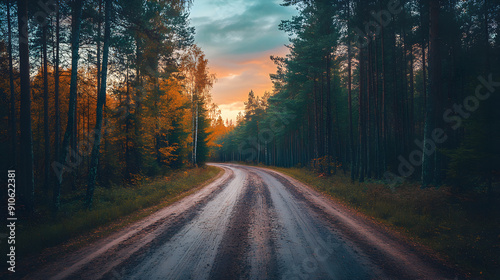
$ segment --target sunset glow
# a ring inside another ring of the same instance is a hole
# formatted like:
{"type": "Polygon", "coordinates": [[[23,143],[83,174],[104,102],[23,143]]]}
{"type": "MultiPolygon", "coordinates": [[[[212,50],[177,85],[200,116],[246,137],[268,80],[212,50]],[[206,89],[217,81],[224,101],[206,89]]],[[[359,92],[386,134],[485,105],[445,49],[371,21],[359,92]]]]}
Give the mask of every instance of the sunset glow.
{"type": "Polygon", "coordinates": [[[217,74],[217,81],[212,90],[213,101],[219,106],[224,120],[229,119],[235,120],[237,113],[244,110],[244,103],[250,90],[254,91],[257,95],[262,95],[266,91],[272,91],[272,84],[268,74],[276,72],[276,67],[270,59],[271,55],[285,56],[289,51],[284,45],[289,43],[286,34],[277,28],[281,20],[290,18],[297,12],[294,8],[280,6],[281,0],[271,1],[262,0],[256,1],[233,1],[216,0],[212,1],[195,1],[191,10],[191,25],[196,28],[195,42],[204,50],[209,61],[210,72],[217,74]]]}

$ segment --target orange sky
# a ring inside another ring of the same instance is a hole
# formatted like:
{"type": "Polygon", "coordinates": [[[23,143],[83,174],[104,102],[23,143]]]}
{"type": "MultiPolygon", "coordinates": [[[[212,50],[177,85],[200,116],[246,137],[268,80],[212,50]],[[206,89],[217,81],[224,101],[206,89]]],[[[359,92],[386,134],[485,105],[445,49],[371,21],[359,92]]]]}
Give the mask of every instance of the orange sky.
{"type": "Polygon", "coordinates": [[[213,102],[217,104],[221,110],[223,119],[231,119],[235,120],[238,112],[244,110],[244,101],[248,98],[248,93],[252,90],[258,95],[263,95],[265,91],[272,91],[272,84],[268,74],[276,72],[276,67],[270,59],[270,55],[275,55],[284,56],[289,50],[283,46],[274,49],[256,54],[249,58],[245,57],[239,60],[222,61],[220,60],[210,62],[211,71],[217,74],[217,81],[212,90],[213,102]]]}
{"type": "Polygon", "coordinates": [[[237,113],[244,110],[244,103],[251,89],[260,97],[266,91],[272,91],[272,84],[268,74],[276,73],[276,67],[270,59],[270,55],[279,56],[285,56],[289,51],[284,45],[289,43],[287,34],[277,29],[280,21],[290,19],[296,12],[295,8],[279,6],[282,0],[199,0],[193,2],[190,15],[191,23],[196,28],[195,42],[204,52],[209,61],[210,71],[216,74],[217,80],[211,92],[213,100],[220,108],[224,120],[229,119],[235,120],[237,113]]]}

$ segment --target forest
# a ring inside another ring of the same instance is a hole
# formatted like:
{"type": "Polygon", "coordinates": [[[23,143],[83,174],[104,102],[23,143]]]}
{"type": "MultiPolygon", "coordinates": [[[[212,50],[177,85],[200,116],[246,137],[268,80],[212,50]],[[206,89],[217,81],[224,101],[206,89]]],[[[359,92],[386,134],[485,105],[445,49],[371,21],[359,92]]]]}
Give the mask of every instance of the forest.
{"type": "Polygon", "coordinates": [[[106,187],[127,185],[177,169],[204,165],[217,135],[225,129],[218,107],[212,103],[210,90],[215,81],[215,74],[211,73],[204,53],[194,42],[194,28],[189,26],[188,13],[191,1],[98,0],[92,1],[75,0],[19,1],[6,0],[1,3],[0,43],[1,67],[0,91],[1,95],[1,136],[2,170],[16,170],[18,210],[29,215],[38,211],[40,205],[58,212],[65,194],[84,192],[85,206],[91,209],[96,186],[106,187]]]}
{"type": "MultiPolygon", "coordinates": [[[[0,1],[0,165],[5,189],[0,195],[5,225],[0,233],[0,247],[5,265],[17,260],[19,279],[47,266],[54,260],[61,261],[61,273],[78,273],[79,257],[66,257],[83,247],[90,254],[79,268],[95,278],[111,279],[111,265],[132,266],[134,258],[160,248],[161,256],[139,270],[154,275],[169,265],[186,273],[210,271],[219,273],[253,271],[243,260],[257,259],[258,271],[269,260],[269,269],[260,274],[271,277],[280,249],[287,260],[295,251],[302,264],[317,254],[315,242],[352,226],[340,236],[378,243],[342,258],[346,265],[338,266],[339,255],[332,255],[333,270],[360,271],[351,261],[366,253],[383,268],[403,273],[412,266],[419,274],[423,270],[407,256],[422,251],[426,261],[444,264],[463,278],[497,279],[500,274],[499,219],[500,205],[500,0],[309,0],[249,1],[239,10],[240,1],[198,1],[200,10],[227,4],[235,13],[222,18],[217,10],[190,15],[197,2],[192,0],[4,0],[0,1]],[[234,120],[222,118],[228,104],[213,102],[226,94],[218,90],[216,68],[221,83],[251,78],[252,89],[239,84],[228,87],[242,110],[234,120]],[[262,24],[266,41],[278,31],[289,44],[270,48],[252,36],[262,24]],[[246,70],[241,64],[265,65],[261,53],[272,68],[264,67],[269,87],[265,92],[257,74],[246,70]],[[205,44],[216,42],[221,62],[211,64],[214,46],[205,44]],[[241,63],[231,70],[219,66],[232,59],[241,63]],[[243,255],[246,249],[258,247],[262,254],[243,255]],[[240,49],[223,48],[232,39],[240,49]],[[17,249],[3,241],[17,238],[17,249]],[[73,272],[64,271],[78,258],[73,272]],[[206,42],[194,36],[203,30],[206,42]],[[269,55],[285,48],[287,55],[269,55]],[[366,219],[365,230],[355,225],[366,219]],[[401,242],[385,243],[397,236],[401,242]]],[[[291,262],[281,268],[285,274],[299,267],[291,262]]]]}
{"type": "Polygon", "coordinates": [[[500,18],[500,2],[490,0],[458,1],[454,0],[426,1],[285,0],[282,5],[296,7],[300,13],[291,19],[284,19],[278,28],[289,35],[289,54],[284,57],[270,56],[277,67],[277,72],[269,75],[275,87],[260,97],[250,90],[243,114],[238,115],[237,125],[228,127],[226,135],[217,139],[220,146],[214,147],[217,161],[244,161],[282,167],[309,167],[324,175],[346,174],[354,181],[379,180],[393,188],[406,181],[417,182],[423,188],[448,184],[456,192],[477,192],[490,194],[500,177],[500,95],[500,38],[498,34],[500,18]]]}
{"type": "Polygon", "coordinates": [[[35,197],[40,196],[42,201],[50,201],[55,212],[60,208],[61,194],[86,189],[85,204],[91,208],[95,187],[137,182],[169,170],[201,165],[206,161],[244,161],[284,167],[307,166],[325,175],[349,174],[352,181],[381,180],[393,187],[407,180],[420,182],[421,187],[451,185],[457,191],[476,190],[490,192],[500,176],[500,118],[498,88],[500,57],[498,27],[500,8],[498,1],[420,1],[286,0],[281,5],[297,7],[298,15],[282,21],[279,28],[289,36],[289,55],[269,57],[277,67],[276,73],[270,74],[274,89],[259,96],[250,90],[244,112],[239,114],[235,123],[223,120],[216,104],[212,103],[210,91],[216,79],[202,50],[194,44],[194,28],[189,26],[189,1],[149,1],[137,0],[57,1],[3,1],[0,49],[2,58],[0,87],[2,102],[2,166],[3,170],[19,168],[20,200],[28,213],[35,210],[35,197]]]}

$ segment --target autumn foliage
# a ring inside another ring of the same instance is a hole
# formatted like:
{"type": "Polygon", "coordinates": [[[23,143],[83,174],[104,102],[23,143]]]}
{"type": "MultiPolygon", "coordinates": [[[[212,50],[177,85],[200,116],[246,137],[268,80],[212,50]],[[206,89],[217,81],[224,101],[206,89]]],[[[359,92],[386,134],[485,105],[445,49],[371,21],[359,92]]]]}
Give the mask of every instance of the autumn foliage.
{"type": "MultiPolygon", "coordinates": [[[[27,165],[22,163],[31,158],[33,165],[33,185],[26,183],[20,191],[20,198],[24,205],[35,205],[29,212],[35,211],[36,204],[48,206],[53,199],[54,210],[59,209],[65,195],[91,188],[87,193],[87,206],[91,208],[94,183],[100,188],[136,184],[145,178],[165,174],[171,170],[203,165],[208,157],[210,147],[219,145],[213,139],[222,133],[220,110],[212,103],[210,90],[215,82],[215,75],[209,71],[209,63],[203,52],[193,41],[194,28],[190,27],[187,15],[189,4],[184,1],[99,1],[57,1],[43,24],[30,17],[27,32],[29,43],[29,98],[21,98],[19,61],[22,54],[18,38],[20,34],[15,16],[19,4],[5,3],[0,4],[2,15],[7,15],[9,20],[0,22],[0,29],[4,35],[0,41],[0,62],[1,134],[2,170],[19,168],[27,165]],[[33,144],[18,144],[20,135],[29,128],[27,120],[31,128],[33,144]],[[25,116],[20,108],[29,99],[31,104],[30,116],[25,116]],[[76,89],[75,94],[70,94],[71,89],[76,89]],[[27,155],[20,160],[20,154],[27,155]]],[[[27,13],[37,12],[36,3],[27,3],[27,13]]]]}

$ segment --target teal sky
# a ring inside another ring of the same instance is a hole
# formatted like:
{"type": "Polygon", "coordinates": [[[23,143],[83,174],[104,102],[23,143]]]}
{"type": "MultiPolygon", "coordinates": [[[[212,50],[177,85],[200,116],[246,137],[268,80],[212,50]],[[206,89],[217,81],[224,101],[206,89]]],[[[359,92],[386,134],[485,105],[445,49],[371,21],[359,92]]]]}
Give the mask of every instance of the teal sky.
{"type": "Polygon", "coordinates": [[[220,107],[224,119],[228,118],[234,120],[237,113],[243,110],[243,103],[246,99],[249,91],[254,90],[258,95],[262,95],[266,90],[270,91],[273,88],[268,74],[274,73],[276,69],[269,57],[271,55],[285,55],[288,51],[284,45],[289,43],[286,34],[277,28],[281,20],[289,19],[298,12],[294,8],[280,6],[281,0],[258,0],[254,1],[230,0],[195,0],[191,9],[191,25],[196,28],[195,40],[197,45],[201,47],[208,59],[211,72],[217,74],[217,81],[212,91],[213,100],[220,107]]]}

